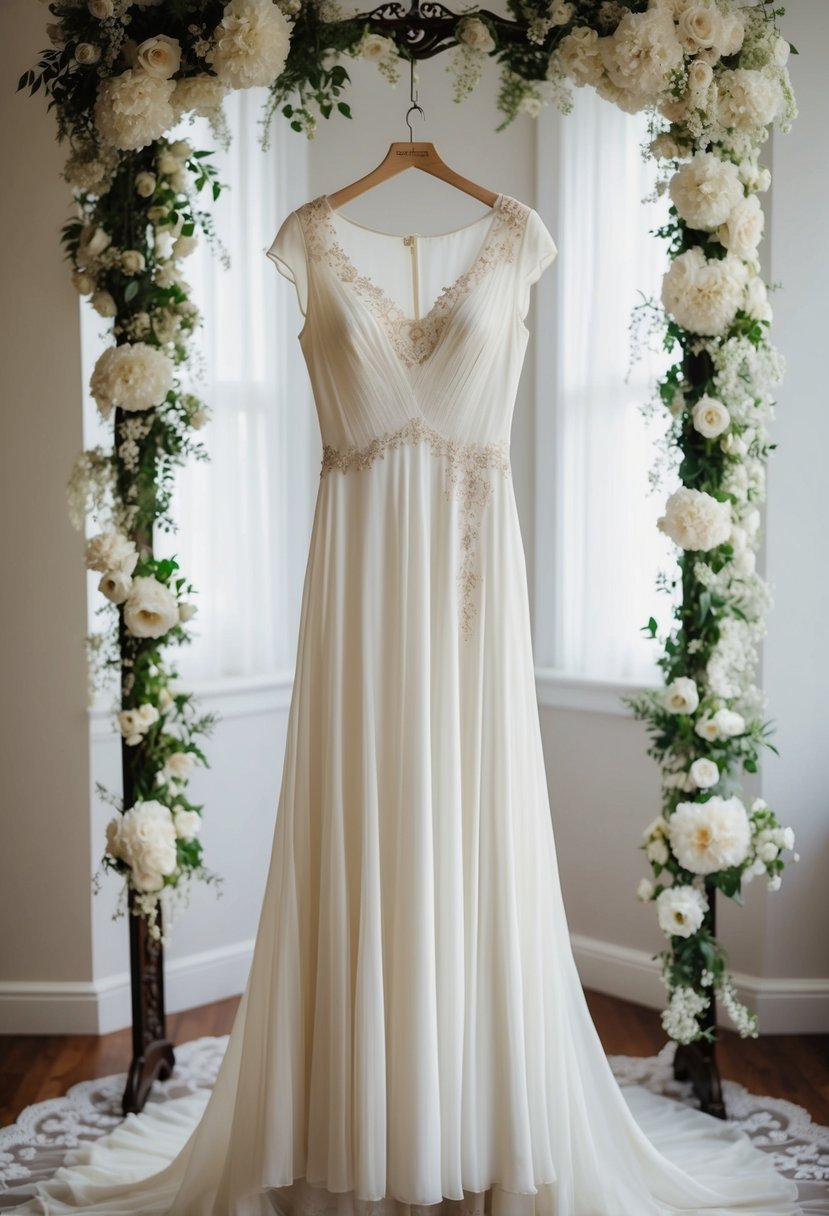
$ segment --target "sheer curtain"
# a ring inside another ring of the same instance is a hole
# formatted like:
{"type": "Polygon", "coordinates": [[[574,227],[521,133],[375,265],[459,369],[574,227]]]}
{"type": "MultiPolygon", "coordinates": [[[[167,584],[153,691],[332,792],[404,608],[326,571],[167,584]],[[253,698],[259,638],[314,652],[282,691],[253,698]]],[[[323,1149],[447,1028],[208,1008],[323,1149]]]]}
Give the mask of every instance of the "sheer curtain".
{"type": "MultiPolygon", "coordinates": [[[[227,270],[204,241],[181,265],[204,319],[196,343],[205,378],[197,387],[211,409],[211,419],[199,435],[212,457],[209,463],[192,462],[178,474],[172,512],[180,527],[175,534],[157,533],[157,556],[174,556],[197,589],[197,614],[191,623],[196,642],[175,653],[176,665],[186,682],[204,684],[290,674],[294,661],[302,583],[320,460],[318,428],[296,337],[301,321],[294,297],[264,253],[286,213],[306,198],[306,141],[279,119],[274,126],[270,151],[263,152],[260,142],[264,89],[233,92],[224,104],[233,140],[228,150],[215,153],[219,178],[227,187],[216,204],[201,203],[214,214],[215,230],[231,259],[227,270]]],[[[173,136],[188,139],[196,150],[216,146],[205,120],[182,123],[173,136]]],[[[99,349],[99,321],[87,306],[84,311],[88,373],[99,349]]],[[[96,442],[97,425],[90,419],[88,442],[96,442]]]]}
{"type": "Polygon", "coordinates": [[[537,393],[542,424],[539,447],[539,600],[537,640],[539,665],[567,674],[611,681],[656,682],[655,648],[639,631],[651,615],[666,624],[670,616],[669,597],[654,590],[658,570],[674,570],[673,548],[655,527],[664,505],[664,494],[651,492],[648,476],[656,454],[655,442],[664,431],[664,418],[646,422],[640,410],[666,357],[643,354],[630,371],[632,311],[643,295],[658,297],[666,256],[664,243],[650,234],[667,216],[666,202],[642,202],[653,191],[653,165],[643,161],[640,148],[647,135],[644,115],[628,116],[587,89],[580,89],[571,115],[549,115],[547,130],[540,132],[540,197],[548,200],[552,228],[560,251],[557,267],[539,301],[538,332],[554,339],[539,342],[537,393]]]}

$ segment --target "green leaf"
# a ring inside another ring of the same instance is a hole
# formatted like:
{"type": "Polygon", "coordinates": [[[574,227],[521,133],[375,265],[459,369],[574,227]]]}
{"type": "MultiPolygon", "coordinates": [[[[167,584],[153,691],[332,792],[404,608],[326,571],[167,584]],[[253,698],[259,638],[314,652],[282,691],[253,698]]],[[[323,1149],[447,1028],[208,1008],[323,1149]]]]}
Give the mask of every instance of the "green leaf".
{"type": "Polygon", "coordinates": [[[352,118],[351,110],[349,104],[345,102],[338,102],[337,107],[338,111],[343,115],[348,118],[352,118]]]}
{"type": "Polygon", "coordinates": [[[139,282],[133,278],[127,285],[124,292],[124,300],[128,303],[132,301],[137,295],[139,291],[139,282]]]}

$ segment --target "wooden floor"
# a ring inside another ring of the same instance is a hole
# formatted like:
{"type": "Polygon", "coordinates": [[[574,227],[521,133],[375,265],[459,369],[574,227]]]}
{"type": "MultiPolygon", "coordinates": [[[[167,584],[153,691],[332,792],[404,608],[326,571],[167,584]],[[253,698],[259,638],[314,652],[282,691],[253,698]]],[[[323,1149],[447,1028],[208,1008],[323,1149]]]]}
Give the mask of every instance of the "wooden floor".
{"type": "MultiPolygon", "coordinates": [[[[130,1034],[127,1030],[104,1036],[0,1036],[0,1127],[13,1122],[24,1106],[62,1094],[75,1082],[126,1071],[130,1055],[130,1034]]],[[[721,1032],[719,1057],[722,1076],[738,1081],[752,1092],[785,1098],[807,1109],[817,1123],[829,1126],[829,1036],[771,1036],[754,1040],[742,1040],[727,1032],[721,1032]]],[[[657,1012],[604,995],[587,993],[590,1008],[607,1053],[644,1056],[653,1055],[666,1043],[657,1012]]],[[[168,1016],[168,1032],[175,1043],[205,1036],[226,1034],[230,1029],[239,999],[234,999],[168,1016]]]]}

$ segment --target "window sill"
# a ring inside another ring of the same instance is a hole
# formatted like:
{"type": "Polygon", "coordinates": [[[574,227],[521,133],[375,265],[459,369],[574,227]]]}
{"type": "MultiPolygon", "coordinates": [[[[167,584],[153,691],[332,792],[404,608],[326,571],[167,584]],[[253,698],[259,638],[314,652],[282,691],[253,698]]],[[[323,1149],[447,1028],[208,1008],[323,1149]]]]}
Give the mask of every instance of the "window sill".
{"type": "Polygon", "coordinates": [[[544,708],[559,708],[632,717],[631,710],[619,699],[624,695],[632,695],[659,687],[639,681],[610,681],[577,674],[571,674],[552,668],[537,667],[535,671],[538,705],[544,708]]]}

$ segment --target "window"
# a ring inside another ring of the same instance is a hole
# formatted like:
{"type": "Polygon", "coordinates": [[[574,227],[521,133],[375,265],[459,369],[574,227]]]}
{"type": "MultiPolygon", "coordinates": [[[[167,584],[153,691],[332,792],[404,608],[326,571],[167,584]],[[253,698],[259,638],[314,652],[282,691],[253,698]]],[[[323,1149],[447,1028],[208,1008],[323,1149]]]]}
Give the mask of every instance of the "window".
{"type": "Polygon", "coordinates": [[[664,626],[672,614],[669,598],[655,590],[657,572],[675,568],[673,545],[655,528],[666,494],[651,491],[649,478],[665,419],[644,420],[640,408],[667,359],[642,352],[629,377],[632,311],[643,295],[658,298],[665,264],[665,245],[650,234],[667,218],[667,202],[642,202],[654,189],[653,163],[644,162],[640,149],[647,136],[644,115],[626,115],[587,89],[576,91],[571,115],[544,114],[539,130],[539,202],[560,250],[556,268],[539,283],[537,328],[536,393],[538,405],[535,641],[537,666],[569,676],[632,683],[657,683],[656,647],[639,632],[651,614],[664,626]]]}
{"type": "MultiPolygon", "coordinates": [[[[231,92],[224,105],[232,137],[230,149],[214,155],[220,181],[227,187],[216,204],[210,204],[206,191],[200,203],[214,215],[215,232],[231,257],[227,270],[205,241],[180,265],[204,319],[195,343],[204,378],[198,386],[213,414],[200,436],[211,456],[210,463],[192,462],[178,474],[172,513],[180,528],[175,534],[157,533],[155,544],[157,556],[176,556],[186,577],[196,586],[198,612],[192,623],[195,643],[174,652],[175,664],[187,684],[291,673],[294,661],[302,587],[320,460],[318,428],[297,337],[302,321],[296,302],[265,253],[286,213],[306,198],[306,142],[278,119],[267,154],[260,145],[264,89],[231,92]]],[[[100,321],[84,301],[83,310],[86,379],[103,344],[100,321]]],[[[172,136],[187,138],[196,149],[216,147],[204,119],[182,124],[172,136]]],[[[101,427],[91,403],[86,442],[109,442],[111,423],[101,427]]]]}

